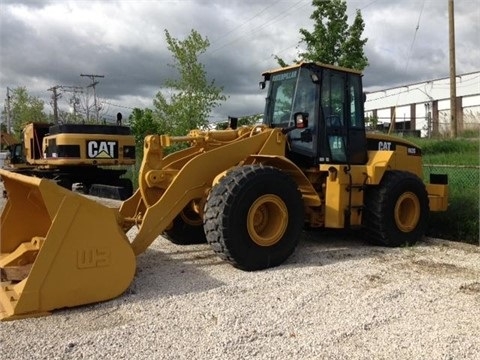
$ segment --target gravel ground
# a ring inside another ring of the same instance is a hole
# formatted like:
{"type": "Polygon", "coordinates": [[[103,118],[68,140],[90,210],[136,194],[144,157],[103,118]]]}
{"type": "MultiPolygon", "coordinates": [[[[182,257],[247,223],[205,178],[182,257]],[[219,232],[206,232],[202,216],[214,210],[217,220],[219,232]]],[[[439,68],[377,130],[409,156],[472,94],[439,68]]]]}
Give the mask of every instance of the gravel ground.
{"type": "Polygon", "coordinates": [[[120,297],[107,302],[54,312],[51,316],[0,323],[0,358],[7,359],[480,359],[480,247],[435,239],[427,239],[414,247],[393,249],[370,246],[342,233],[324,232],[305,232],[295,254],[283,265],[269,270],[249,273],[238,270],[219,260],[207,245],[175,246],[160,236],[148,250],[137,258],[137,274],[129,289],[120,297]]]}

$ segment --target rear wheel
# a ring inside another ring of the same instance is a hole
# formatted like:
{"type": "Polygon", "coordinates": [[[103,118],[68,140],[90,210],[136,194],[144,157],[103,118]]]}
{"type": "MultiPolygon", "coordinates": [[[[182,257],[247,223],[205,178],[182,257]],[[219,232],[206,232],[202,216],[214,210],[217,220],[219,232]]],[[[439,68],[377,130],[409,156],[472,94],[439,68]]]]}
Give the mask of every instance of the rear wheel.
{"type": "Polygon", "coordinates": [[[426,231],[429,212],[428,195],[422,180],[412,173],[401,171],[387,171],[379,186],[372,186],[367,188],[365,196],[365,204],[363,214],[363,224],[366,240],[379,245],[395,247],[393,246],[411,245],[419,241],[426,231]]]}
{"type": "Polygon", "coordinates": [[[81,184],[81,192],[84,194],[89,194],[90,189],[92,184],[91,183],[83,182],[81,184]]]}
{"type": "Polygon", "coordinates": [[[62,177],[58,179],[57,178],[56,182],[59,186],[63,187],[69,190],[72,190],[72,186],[73,184],[71,179],[67,177],[62,177]]]}
{"type": "Polygon", "coordinates": [[[171,242],[178,245],[186,245],[206,243],[207,242],[203,227],[203,220],[192,208],[192,204],[188,204],[174,220],[171,229],[165,230],[163,235],[171,242]]]}
{"type": "Polygon", "coordinates": [[[121,187],[123,189],[122,194],[122,200],[123,200],[127,199],[133,195],[133,184],[131,180],[127,178],[120,178],[115,182],[115,186],[121,187]]]}
{"type": "Polygon", "coordinates": [[[304,221],[302,197],[295,182],[286,174],[277,168],[260,165],[250,165],[237,168],[230,172],[212,189],[205,205],[204,218],[204,227],[208,242],[219,256],[224,260],[243,270],[257,270],[280,265],[292,254],[299,240],[304,221]]]}

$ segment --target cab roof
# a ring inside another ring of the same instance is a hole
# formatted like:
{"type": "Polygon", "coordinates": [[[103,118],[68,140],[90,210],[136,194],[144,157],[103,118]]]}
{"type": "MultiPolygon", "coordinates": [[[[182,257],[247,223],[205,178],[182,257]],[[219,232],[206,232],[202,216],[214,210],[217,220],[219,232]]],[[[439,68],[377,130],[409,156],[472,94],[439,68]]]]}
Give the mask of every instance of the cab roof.
{"type": "Polygon", "coordinates": [[[362,74],[361,71],[356,70],[339,66],[320,63],[321,62],[303,62],[302,60],[302,62],[295,64],[290,65],[286,67],[277,68],[266,72],[262,73],[262,76],[268,77],[270,75],[276,73],[282,72],[288,70],[295,69],[308,66],[314,66],[318,67],[331,69],[360,75],[362,74]]]}

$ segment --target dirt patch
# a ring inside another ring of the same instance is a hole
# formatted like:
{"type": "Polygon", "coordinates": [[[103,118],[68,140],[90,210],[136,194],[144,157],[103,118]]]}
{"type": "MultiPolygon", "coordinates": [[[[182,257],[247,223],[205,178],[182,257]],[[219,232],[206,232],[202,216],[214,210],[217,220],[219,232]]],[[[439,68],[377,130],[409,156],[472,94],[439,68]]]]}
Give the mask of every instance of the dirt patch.
{"type": "Polygon", "coordinates": [[[471,282],[473,283],[464,284],[460,286],[460,291],[467,294],[480,294],[480,282],[471,282]]]}
{"type": "Polygon", "coordinates": [[[457,265],[449,263],[444,262],[440,262],[429,259],[418,259],[420,260],[415,260],[410,263],[413,270],[418,271],[429,273],[437,276],[456,275],[466,275],[471,276],[478,275],[478,273],[467,268],[457,265]]]}

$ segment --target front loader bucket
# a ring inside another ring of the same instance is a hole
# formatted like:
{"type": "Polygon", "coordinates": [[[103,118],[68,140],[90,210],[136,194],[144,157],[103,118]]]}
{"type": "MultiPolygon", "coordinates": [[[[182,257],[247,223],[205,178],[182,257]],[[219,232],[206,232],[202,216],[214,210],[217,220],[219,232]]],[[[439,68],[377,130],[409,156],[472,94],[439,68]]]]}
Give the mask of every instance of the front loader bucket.
{"type": "Polygon", "coordinates": [[[0,219],[0,266],[2,279],[0,291],[0,320],[6,320],[43,315],[55,309],[74,306],[107,300],[122,294],[132,281],[136,265],[135,256],[128,240],[117,222],[117,211],[65,189],[48,180],[21,175],[0,169],[8,199],[0,219]]]}

